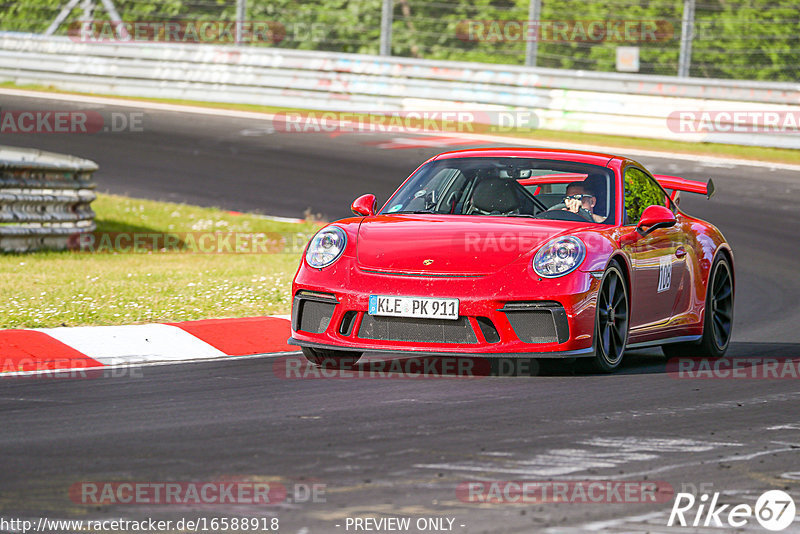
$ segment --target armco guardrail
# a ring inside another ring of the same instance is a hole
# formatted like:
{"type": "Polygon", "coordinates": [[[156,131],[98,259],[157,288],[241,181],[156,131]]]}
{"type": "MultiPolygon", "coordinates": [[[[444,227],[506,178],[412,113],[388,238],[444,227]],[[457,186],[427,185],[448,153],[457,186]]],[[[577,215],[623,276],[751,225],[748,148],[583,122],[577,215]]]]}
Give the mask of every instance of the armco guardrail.
{"type": "Polygon", "coordinates": [[[96,229],[90,204],[96,197],[91,174],[99,168],[94,162],[76,157],[20,148],[0,146],[0,252],[23,252],[42,249],[65,249],[71,241],[76,241],[80,234],[92,232],[96,229]]]}
{"type": "Polygon", "coordinates": [[[410,59],[268,48],[220,46],[204,44],[111,43],[73,41],[68,38],[6,33],[0,35],[0,80],[51,85],[68,90],[135,96],[257,104],[281,107],[354,111],[446,109],[487,110],[523,109],[535,111],[540,128],[632,136],[794,148],[800,148],[800,136],[777,133],[735,133],[720,131],[677,131],[667,123],[673,111],[751,113],[755,122],[763,111],[800,115],[800,84],[678,78],[410,59]]]}

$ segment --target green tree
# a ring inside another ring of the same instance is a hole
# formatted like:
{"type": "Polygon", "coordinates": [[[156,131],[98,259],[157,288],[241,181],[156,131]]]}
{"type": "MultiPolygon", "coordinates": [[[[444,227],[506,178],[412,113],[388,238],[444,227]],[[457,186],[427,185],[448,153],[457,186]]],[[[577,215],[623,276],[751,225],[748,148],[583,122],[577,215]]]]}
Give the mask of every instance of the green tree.
{"type": "MultiPolygon", "coordinates": [[[[691,76],[784,81],[797,81],[796,59],[800,56],[800,11],[795,0],[701,0],[696,7],[696,34],[693,40],[691,76]]],[[[524,64],[526,43],[524,38],[508,38],[500,33],[488,31],[470,33],[469,28],[511,28],[527,21],[529,0],[395,0],[392,53],[397,56],[519,65],[524,64]]],[[[658,21],[661,32],[656,42],[627,42],[616,39],[597,40],[575,39],[539,41],[537,65],[542,67],[599,71],[615,71],[617,46],[640,46],[640,72],[646,74],[677,75],[683,0],[644,0],[634,3],[623,0],[542,0],[542,23],[638,21],[658,21]]],[[[253,44],[289,48],[374,54],[378,53],[382,0],[248,0],[248,18],[252,21],[268,21],[285,29],[278,41],[253,44]]],[[[116,0],[115,5],[125,21],[208,20],[232,21],[235,16],[235,0],[116,0]]],[[[43,32],[56,16],[65,0],[22,0],[0,2],[0,31],[43,32]]],[[[109,17],[98,1],[93,19],[105,20],[109,17]]],[[[71,13],[67,23],[79,20],[83,11],[78,7],[71,13]]],[[[66,23],[58,31],[63,35],[69,27],[66,23]]]]}

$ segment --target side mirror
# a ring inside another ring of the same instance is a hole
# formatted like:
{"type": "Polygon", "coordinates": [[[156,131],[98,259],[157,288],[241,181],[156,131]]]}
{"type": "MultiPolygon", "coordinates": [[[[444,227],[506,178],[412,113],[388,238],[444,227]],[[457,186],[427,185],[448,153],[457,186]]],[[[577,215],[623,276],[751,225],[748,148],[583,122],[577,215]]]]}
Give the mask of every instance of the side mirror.
{"type": "Polygon", "coordinates": [[[367,194],[357,198],[352,204],[351,207],[352,212],[356,215],[363,216],[371,216],[375,215],[376,207],[376,197],[372,194],[367,194]]]}
{"type": "Polygon", "coordinates": [[[643,237],[660,228],[666,228],[674,226],[677,222],[675,216],[671,210],[663,206],[657,205],[652,205],[645,209],[634,232],[623,235],[620,239],[620,246],[631,244],[643,237]]]}

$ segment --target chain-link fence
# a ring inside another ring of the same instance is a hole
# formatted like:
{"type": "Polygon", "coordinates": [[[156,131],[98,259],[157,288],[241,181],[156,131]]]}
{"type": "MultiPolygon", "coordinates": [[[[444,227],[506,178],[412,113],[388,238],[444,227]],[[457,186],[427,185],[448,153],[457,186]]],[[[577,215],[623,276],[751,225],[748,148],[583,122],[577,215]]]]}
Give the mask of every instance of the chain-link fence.
{"type": "Polygon", "coordinates": [[[600,71],[624,70],[649,74],[797,82],[800,51],[800,10],[795,0],[645,0],[635,3],[619,0],[320,0],[312,3],[289,0],[78,0],[25,0],[0,3],[0,30],[44,33],[49,29],[83,40],[120,38],[115,26],[105,27],[102,22],[114,19],[107,5],[112,4],[127,29],[126,39],[184,42],[233,43],[239,40],[240,45],[377,54],[383,49],[396,56],[600,71]],[[230,29],[239,12],[245,21],[235,36],[230,29]],[[390,16],[382,36],[382,9],[388,1],[390,16]],[[58,28],[50,28],[61,12],[66,16],[58,28]],[[682,39],[685,65],[681,70],[682,39]],[[171,32],[167,24],[176,24],[171,32]]]}

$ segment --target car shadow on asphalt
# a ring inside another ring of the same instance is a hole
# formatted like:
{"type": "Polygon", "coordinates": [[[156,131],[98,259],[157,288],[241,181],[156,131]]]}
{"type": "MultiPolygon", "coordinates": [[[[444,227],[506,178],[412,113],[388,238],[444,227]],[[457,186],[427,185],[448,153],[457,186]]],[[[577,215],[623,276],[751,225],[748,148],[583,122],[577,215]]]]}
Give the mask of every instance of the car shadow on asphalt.
{"type": "Polygon", "coordinates": [[[687,349],[685,356],[667,358],[659,347],[626,351],[623,362],[615,372],[610,374],[598,373],[592,370],[587,359],[572,359],[488,358],[480,356],[469,356],[367,357],[354,366],[351,370],[362,375],[413,375],[421,377],[445,376],[450,377],[536,377],[589,376],[610,377],[643,374],[667,374],[676,378],[800,378],[800,343],[732,342],[725,356],[721,359],[700,358],[687,349]]]}

